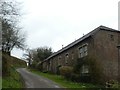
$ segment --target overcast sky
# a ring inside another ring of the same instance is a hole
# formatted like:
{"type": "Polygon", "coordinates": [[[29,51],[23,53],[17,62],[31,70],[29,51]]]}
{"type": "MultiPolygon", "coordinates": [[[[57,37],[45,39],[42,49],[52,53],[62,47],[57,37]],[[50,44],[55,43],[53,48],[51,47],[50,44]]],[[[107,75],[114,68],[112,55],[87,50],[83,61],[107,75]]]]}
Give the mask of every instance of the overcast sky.
{"type": "MultiPolygon", "coordinates": [[[[27,35],[26,40],[26,42],[29,48],[35,48],[43,46],[53,47],[52,48],[54,52],[62,48],[62,45],[66,46],[67,45],[77,39],[83,36],[83,34],[86,34],[101,25],[103,25],[114,29],[118,29],[118,1],[120,0],[16,0],[23,3],[22,4],[21,6],[22,6],[21,10],[24,14],[21,20],[20,26],[23,27],[23,31],[25,31],[27,35]]],[[[14,49],[12,52],[12,56],[13,55],[20,58],[22,57],[23,51],[18,50],[14,49]]]]}

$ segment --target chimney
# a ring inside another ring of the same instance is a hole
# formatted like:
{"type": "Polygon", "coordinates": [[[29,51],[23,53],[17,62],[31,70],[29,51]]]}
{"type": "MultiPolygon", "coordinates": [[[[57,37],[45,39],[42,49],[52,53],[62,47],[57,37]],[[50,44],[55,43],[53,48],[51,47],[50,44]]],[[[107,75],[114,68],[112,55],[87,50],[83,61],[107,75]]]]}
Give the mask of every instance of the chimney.
{"type": "Polygon", "coordinates": [[[63,49],[63,44],[62,47],[63,49]]]}

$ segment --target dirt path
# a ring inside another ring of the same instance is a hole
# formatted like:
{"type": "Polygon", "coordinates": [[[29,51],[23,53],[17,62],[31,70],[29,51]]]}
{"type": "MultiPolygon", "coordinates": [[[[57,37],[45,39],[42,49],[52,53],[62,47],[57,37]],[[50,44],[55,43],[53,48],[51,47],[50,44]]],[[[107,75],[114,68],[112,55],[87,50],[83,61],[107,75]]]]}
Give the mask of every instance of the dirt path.
{"type": "Polygon", "coordinates": [[[21,74],[21,75],[23,78],[24,79],[26,88],[59,88],[61,87],[54,82],[48,79],[38,75],[34,74],[30,72],[25,68],[20,68],[16,70],[21,74]]]}

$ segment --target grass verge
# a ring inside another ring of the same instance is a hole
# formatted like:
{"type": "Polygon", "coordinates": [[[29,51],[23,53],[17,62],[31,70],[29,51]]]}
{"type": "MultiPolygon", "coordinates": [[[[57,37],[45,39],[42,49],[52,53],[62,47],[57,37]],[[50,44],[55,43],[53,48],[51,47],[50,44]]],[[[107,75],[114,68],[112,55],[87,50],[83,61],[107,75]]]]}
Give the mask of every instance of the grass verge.
{"type": "Polygon", "coordinates": [[[16,68],[21,67],[26,67],[26,62],[22,60],[12,56],[9,56],[7,53],[3,52],[2,55],[2,88],[5,90],[7,88],[13,88],[11,89],[15,88],[20,89],[20,88],[24,88],[24,86],[23,79],[22,79],[20,74],[16,71],[16,68]]]}
{"type": "MultiPolygon", "coordinates": [[[[34,73],[49,79],[57,83],[64,88],[72,88],[70,89],[74,88],[83,88],[85,90],[84,88],[100,88],[97,86],[92,84],[86,83],[77,83],[69,81],[68,81],[63,77],[59,75],[56,75],[47,73],[43,73],[39,71],[31,69],[29,70],[34,73]]],[[[83,89],[81,89],[81,90],[82,90],[83,89]]]]}
{"type": "Polygon", "coordinates": [[[2,89],[2,77],[0,75],[0,90],[2,89]]]}
{"type": "Polygon", "coordinates": [[[11,67],[10,70],[10,75],[6,77],[3,77],[2,80],[2,88],[23,88],[23,83],[22,83],[20,74],[18,73],[14,67],[11,67]]]}

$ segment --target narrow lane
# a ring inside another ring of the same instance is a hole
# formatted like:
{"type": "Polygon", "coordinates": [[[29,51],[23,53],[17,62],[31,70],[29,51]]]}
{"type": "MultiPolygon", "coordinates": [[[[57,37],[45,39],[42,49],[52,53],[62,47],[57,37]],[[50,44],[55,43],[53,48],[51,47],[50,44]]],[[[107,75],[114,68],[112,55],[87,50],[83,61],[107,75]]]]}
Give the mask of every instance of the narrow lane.
{"type": "Polygon", "coordinates": [[[21,75],[23,78],[25,82],[25,87],[28,88],[59,88],[61,87],[54,82],[48,79],[38,75],[34,74],[30,72],[25,68],[20,68],[16,70],[21,74],[21,75]]]}

